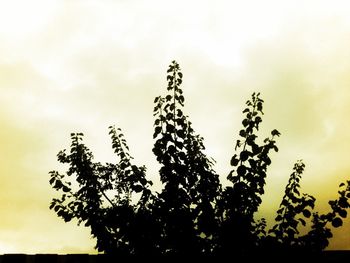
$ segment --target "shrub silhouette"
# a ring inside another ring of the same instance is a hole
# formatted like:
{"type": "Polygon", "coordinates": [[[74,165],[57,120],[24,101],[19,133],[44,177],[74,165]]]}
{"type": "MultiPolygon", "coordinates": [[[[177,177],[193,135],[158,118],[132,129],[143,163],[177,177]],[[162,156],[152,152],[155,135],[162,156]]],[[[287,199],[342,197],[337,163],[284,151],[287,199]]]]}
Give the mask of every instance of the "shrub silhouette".
{"type": "Polygon", "coordinates": [[[318,253],[327,247],[329,240],[332,236],[331,228],[340,227],[349,207],[350,189],[350,181],[340,184],[339,197],[335,200],[329,202],[331,211],[323,215],[314,210],[315,198],[310,195],[300,193],[300,181],[305,166],[302,161],[297,161],[289,180],[272,229],[267,230],[265,219],[256,220],[255,215],[262,201],[268,166],[271,164],[271,152],[278,152],[275,139],[281,134],[276,130],[271,131],[271,136],[259,143],[257,135],[263,114],[263,101],[258,93],[254,93],[243,111],[244,117],[239,135],[231,161],[232,169],[227,177],[229,184],[224,187],[220,184],[219,177],[213,168],[214,161],[204,154],[203,138],[195,132],[190,121],[183,111],[185,101],[181,85],[183,76],[178,64],[173,60],[167,72],[167,95],[155,98],[154,118],[154,142],[153,152],[161,166],[159,173],[163,189],[159,192],[151,192],[150,187],[153,183],[146,178],[146,167],[135,165],[123,134],[119,128],[109,127],[109,131],[112,141],[112,147],[118,158],[116,164],[95,162],[92,152],[84,145],[82,133],[72,133],[70,151],[60,151],[57,156],[59,162],[68,165],[68,170],[63,174],[56,171],[50,171],[50,185],[61,194],[52,200],[50,207],[66,222],[76,219],[79,224],[84,224],[91,229],[91,234],[97,241],[96,248],[102,252],[121,255],[169,255],[173,256],[190,255],[216,256],[229,255],[246,256],[279,251],[293,255],[297,252],[318,253]],[[307,228],[306,234],[299,234],[300,226],[307,228]]]}

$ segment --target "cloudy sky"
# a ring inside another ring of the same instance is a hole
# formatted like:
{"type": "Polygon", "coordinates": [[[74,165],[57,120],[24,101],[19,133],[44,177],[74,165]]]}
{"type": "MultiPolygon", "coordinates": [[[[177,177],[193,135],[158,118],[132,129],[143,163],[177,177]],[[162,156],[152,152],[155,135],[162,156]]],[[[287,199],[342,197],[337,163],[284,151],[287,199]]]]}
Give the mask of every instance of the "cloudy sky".
{"type": "MultiPolygon", "coordinates": [[[[98,161],[113,161],[107,127],[114,124],[122,128],[137,163],[148,165],[149,178],[157,179],[157,167],[152,155],[152,114],[154,97],[164,93],[166,86],[166,68],[173,59],[178,61],[184,74],[183,88],[186,100],[186,110],[197,132],[204,136],[208,154],[217,160],[216,169],[225,178],[229,171],[229,163],[240,126],[244,104],[254,91],[261,92],[265,103],[265,112],[261,134],[263,139],[274,127],[283,134],[278,140],[279,153],[274,154],[263,204],[260,214],[271,220],[278,206],[294,162],[301,158],[307,163],[303,181],[303,190],[317,197],[317,208],[326,212],[328,199],[335,198],[339,183],[350,178],[350,73],[350,4],[346,1],[217,0],[213,1],[120,0],[0,1],[0,253],[92,253],[95,242],[90,237],[89,231],[72,223],[66,224],[47,208],[54,193],[48,183],[50,170],[61,169],[55,157],[58,151],[70,146],[69,134],[76,131],[85,133],[85,142],[93,151],[98,161]]],[[[350,219],[343,228],[335,232],[330,249],[350,249],[350,219]]]]}

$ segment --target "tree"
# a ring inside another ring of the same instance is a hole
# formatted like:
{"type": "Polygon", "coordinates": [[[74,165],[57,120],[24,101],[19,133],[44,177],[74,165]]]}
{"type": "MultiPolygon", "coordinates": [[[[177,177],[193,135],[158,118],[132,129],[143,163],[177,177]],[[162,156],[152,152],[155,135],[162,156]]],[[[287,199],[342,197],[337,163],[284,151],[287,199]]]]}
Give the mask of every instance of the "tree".
{"type": "Polygon", "coordinates": [[[83,224],[90,228],[92,236],[97,240],[96,247],[99,251],[111,254],[126,255],[207,255],[216,256],[227,255],[234,252],[236,256],[250,255],[278,249],[286,253],[298,251],[317,253],[327,247],[329,240],[332,236],[331,229],[342,225],[342,220],[347,217],[347,210],[350,206],[350,181],[340,184],[339,198],[329,202],[332,211],[323,215],[314,211],[315,198],[310,195],[300,193],[300,181],[305,166],[302,161],[296,162],[275,220],[275,225],[267,231],[265,218],[256,219],[256,213],[262,201],[268,168],[271,163],[271,152],[278,152],[275,139],[281,134],[276,130],[271,130],[271,136],[259,143],[258,133],[263,113],[263,101],[258,93],[254,93],[243,111],[244,117],[231,161],[232,169],[227,177],[230,183],[224,187],[220,184],[219,175],[213,170],[214,160],[204,154],[205,148],[202,137],[196,134],[188,117],[184,113],[184,96],[181,87],[183,75],[178,64],[173,60],[167,72],[167,94],[155,98],[154,146],[153,152],[161,166],[159,173],[163,188],[159,193],[150,191],[152,182],[146,179],[146,167],[135,165],[123,134],[119,128],[109,127],[113,150],[117,156],[117,162],[103,164],[95,161],[92,152],[84,145],[82,133],[72,133],[70,152],[64,150],[57,153],[58,161],[68,166],[68,170],[62,174],[56,171],[50,171],[50,185],[61,194],[58,198],[53,198],[50,207],[66,222],[76,219],[78,224],[83,224]],[[309,231],[303,235],[299,231],[300,226],[309,226],[309,231]]]}

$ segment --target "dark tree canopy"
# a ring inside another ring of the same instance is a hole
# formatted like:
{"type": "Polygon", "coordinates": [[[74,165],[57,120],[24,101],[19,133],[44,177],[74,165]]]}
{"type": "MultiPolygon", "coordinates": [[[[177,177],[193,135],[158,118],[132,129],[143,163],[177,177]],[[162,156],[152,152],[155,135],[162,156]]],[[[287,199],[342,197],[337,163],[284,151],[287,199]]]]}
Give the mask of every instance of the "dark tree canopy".
{"type": "Polygon", "coordinates": [[[83,133],[71,133],[71,149],[58,152],[58,162],[68,165],[68,170],[63,174],[56,171],[50,171],[50,185],[61,194],[52,200],[50,207],[66,222],[76,219],[78,223],[90,228],[92,236],[97,240],[96,247],[98,251],[118,255],[137,255],[141,256],[160,255],[180,256],[184,255],[203,256],[222,256],[231,255],[242,256],[257,255],[273,251],[294,254],[298,252],[318,253],[327,247],[332,234],[331,229],[342,226],[343,219],[347,217],[350,194],[350,181],[340,184],[337,199],[329,201],[330,212],[322,214],[314,210],[315,197],[300,192],[300,183],[305,164],[301,161],[297,161],[288,182],[272,229],[267,229],[266,219],[256,219],[256,213],[262,201],[268,168],[271,163],[271,152],[277,152],[276,139],[281,134],[276,130],[271,131],[271,136],[260,142],[258,134],[263,112],[263,101],[258,93],[254,93],[243,111],[244,117],[238,139],[233,147],[233,155],[230,163],[232,168],[227,177],[229,184],[223,187],[219,180],[219,176],[213,169],[214,161],[204,153],[205,148],[202,137],[195,132],[183,109],[185,100],[181,86],[183,75],[178,64],[173,60],[167,71],[167,92],[165,96],[156,97],[154,101],[154,143],[153,152],[160,165],[159,175],[163,187],[160,192],[154,192],[149,188],[153,183],[146,178],[146,167],[135,165],[124,136],[119,128],[109,127],[113,150],[117,156],[117,163],[96,163],[92,153],[83,142],[83,133]],[[308,230],[300,233],[300,227],[308,230]]]}

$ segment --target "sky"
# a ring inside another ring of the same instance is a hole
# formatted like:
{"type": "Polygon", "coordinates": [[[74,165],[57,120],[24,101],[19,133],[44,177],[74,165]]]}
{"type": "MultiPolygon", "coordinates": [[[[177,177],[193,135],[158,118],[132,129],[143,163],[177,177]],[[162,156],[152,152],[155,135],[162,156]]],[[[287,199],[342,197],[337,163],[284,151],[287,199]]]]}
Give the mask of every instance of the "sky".
{"type": "MultiPolygon", "coordinates": [[[[152,154],[153,98],[166,92],[166,68],[173,59],[180,64],[184,77],[185,109],[196,131],[204,137],[207,153],[217,161],[215,168],[220,174],[223,181],[230,170],[229,161],[234,152],[234,145],[241,127],[242,113],[246,101],[253,92],[260,92],[265,102],[261,138],[266,138],[271,130],[278,129],[282,135],[278,140],[279,152],[273,154],[268,176],[265,196],[259,214],[272,222],[294,163],[302,158],[307,166],[302,181],[302,190],[317,197],[317,210],[328,211],[327,201],[337,197],[337,186],[350,178],[350,122],[350,30],[349,1],[295,0],[291,1],[227,0],[206,1],[184,0],[173,1],[161,0],[122,0],[0,1],[0,253],[94,253],[95,242],[86,228],[62,222],[48,206],[55,193],[50,187],[48,171],[63,169],[56,160],[56,153],[70,146],[70,132],[84,132],[85,142],[94,153],[96,161],[114,161],[107,127],[114,124],[123,130],[136,163],[148,166],[148,178],[157,181],[157,165],[152,154]]],[[[329,249],[350,249],[350,220],[346,219],[343,228],[335,230],[329,249]]]]}

